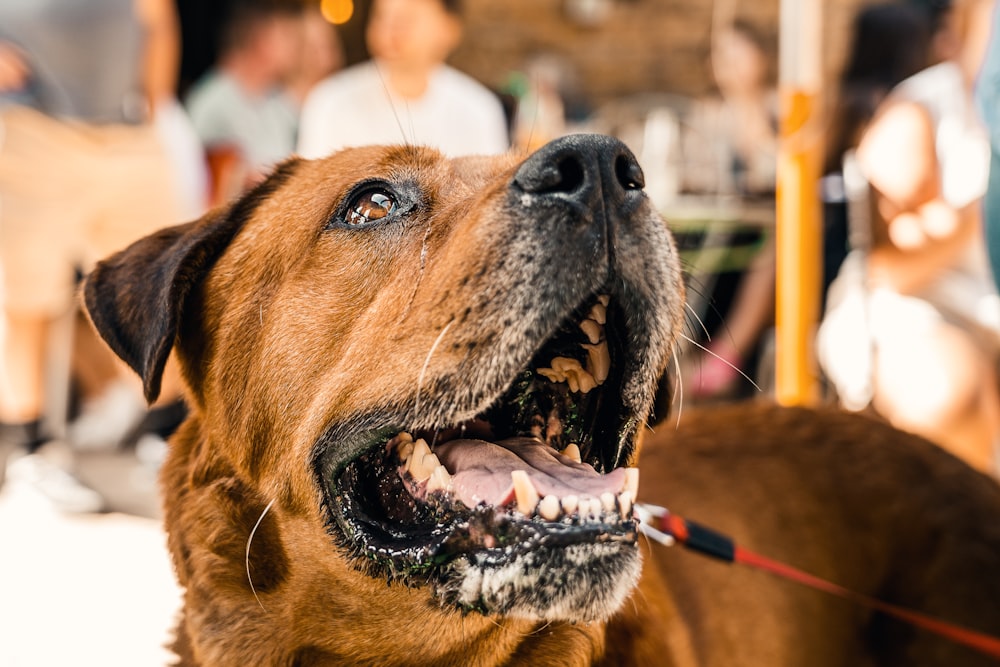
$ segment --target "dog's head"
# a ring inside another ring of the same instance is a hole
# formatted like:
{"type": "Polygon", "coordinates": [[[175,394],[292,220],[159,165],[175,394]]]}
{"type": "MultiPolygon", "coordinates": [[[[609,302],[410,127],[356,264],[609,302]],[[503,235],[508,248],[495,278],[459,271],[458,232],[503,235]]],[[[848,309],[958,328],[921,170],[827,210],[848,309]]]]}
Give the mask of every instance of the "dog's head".
{"type": "MultiPolygon", "coordinates": [[[[441,607],[544,620],[595,620],[616,612],[640,572],[632,507],[636,474],[628,470],[682,318],[683,285],[670,235],[644,194],[642,171],[625,145],[607,137],[579,135],[557,140],[528,157],[446,159],[434,151],[409,146],[350,149],[318,162],[289,161],[261,186],[228,209],[145,239],[99,265],[85,283],[86,305],[97,328],[113,349],[143,377],[148,398],[156,397],[165,360],[174,347],[189,389],[192,416],[175,443],[166,471],[168,527],[174,534],[187,529],[170,504],[183,504],[220,478],[240,480],[240,495],[270,502],[271,537],[284,543],[282,565],[292,576],[300,559],[315,569],[338,563],[358,577],[401,582],[434,598],[441,607]],[[290,548],[293,517],[307,524],[314,516],[325,554],[306,553],[303,539],[290,548]]],[[[173,536],[175,557],[190,560],[191,540],[173,536]]],[[[251,592],[239,556],[245,594],[251,592]]]]}

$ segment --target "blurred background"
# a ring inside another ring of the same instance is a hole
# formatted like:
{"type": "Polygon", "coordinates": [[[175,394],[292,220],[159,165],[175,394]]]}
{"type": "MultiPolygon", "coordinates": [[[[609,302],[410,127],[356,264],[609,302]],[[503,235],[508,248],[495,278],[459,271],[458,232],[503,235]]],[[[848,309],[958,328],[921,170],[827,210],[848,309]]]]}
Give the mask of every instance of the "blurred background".
{"type": "Polygon", "coordinates": [[[103,256],[160,227],[190,220],[243,194],[288,156],[320,157],[348,144],[407,141],[435,145],[448,155],[526,151],[573,131],[613,133],[632,147],[646,173],[647,192],[678,239],[687,282],[689,313],[674,375],[676,412],[683,405],[744,401],[832,405],[873,414],[934,441],[994,476],[1000,420],[996,370],[1000,354],[1000,304],[987,263],[982,220],[988,170],[990,113],[977,114],[973,96],[990,34],[993,0],[196,0],[1,0],[0,10],[0,517],[0,665],[166,665],[165,648],[179,600],[165,548],[155,479],[171,434],[186,413],[178,376],[168,367],[161,399],[147,407],[135,378],[97,340],[72,297],[81,277],[103,256]],[[912,103],[925,109],[917,135],[906,136],[898,113],[912,103]]]}

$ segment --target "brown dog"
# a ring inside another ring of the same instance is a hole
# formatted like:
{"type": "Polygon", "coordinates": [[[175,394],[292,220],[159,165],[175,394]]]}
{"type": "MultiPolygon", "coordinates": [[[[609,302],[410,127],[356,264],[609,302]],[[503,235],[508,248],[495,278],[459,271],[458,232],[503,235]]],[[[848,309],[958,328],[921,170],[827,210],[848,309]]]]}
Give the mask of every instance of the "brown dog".
{"type": "MultiPolygon", "coordinates": [[[[188,386],[192,414],[175,437],[162,477],[169,544],[186,599],[176,647],[184,663],[204,665],[762,665],[975,664],[976,654],[820,594],[639,541],[632,510],[638,442],[683,319],[681,271],[668,233],[643,194],[641,170],[626,147],[607,137],[579,136],[555,141],[528,158],[449,159],[414,146],[353,149],[316,162],[292,161],[233,207],[145,239],[101,264],[86,281],[86,305],[101,336],[142,376],[148,398],[156,397],[162,368],[173,348],[188,386]],[[660,567],[647,567],[637,590],[642,554],[660,567]]],[[[719,525],[750,545],[857,588],[988,630],[1000,631],[1000,493],[994,484],[936,449],[861,418],[792,410],[736,408],[660,429],[644,460],[644,496],[719,525]]]]}

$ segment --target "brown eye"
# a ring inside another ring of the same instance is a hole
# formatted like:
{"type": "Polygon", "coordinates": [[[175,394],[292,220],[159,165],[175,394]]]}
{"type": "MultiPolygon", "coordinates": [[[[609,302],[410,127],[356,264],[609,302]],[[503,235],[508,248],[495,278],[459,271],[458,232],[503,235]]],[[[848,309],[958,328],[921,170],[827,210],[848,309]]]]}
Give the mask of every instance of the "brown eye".
{"type": "Polygon", "coordinates": [[[376,190],[363,193],[357,196],[352,202],[347,213],[345,222],[349,225],[361,225],[377,221],[387,217],[395,212],[398,208],[397,203],[391,194],[384,191],[376,190]]]}

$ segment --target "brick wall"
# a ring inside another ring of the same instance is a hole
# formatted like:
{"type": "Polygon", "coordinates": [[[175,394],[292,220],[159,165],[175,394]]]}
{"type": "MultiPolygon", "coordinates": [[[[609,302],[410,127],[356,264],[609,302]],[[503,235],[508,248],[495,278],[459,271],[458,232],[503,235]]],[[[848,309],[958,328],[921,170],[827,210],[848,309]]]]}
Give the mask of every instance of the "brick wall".
{"type": "MultiPolygon", "coordinates": [[[[704,94],[711,86],[708,56],[713,7],[723,3],[735,5],[738,17],[752,23],[771,44],[772,55],[776,54],[779,0],[616,0],[611,14],[601,26],[583,27],[566,19],[565,0],[464,0],[466,23],[465,42],[452,59],[456,65],[493,87],[502,88],[511,72],[520,69],[531,55],[543,52],[558,54],[575,69],[581,95],[593,104],[636,92],[664,91],[690,95],[704,94]]],[[[856,8],[869,0],[824,0],[824,55],[828,76],[836,76],[847,42],[851,18],[856,8]]]]}

